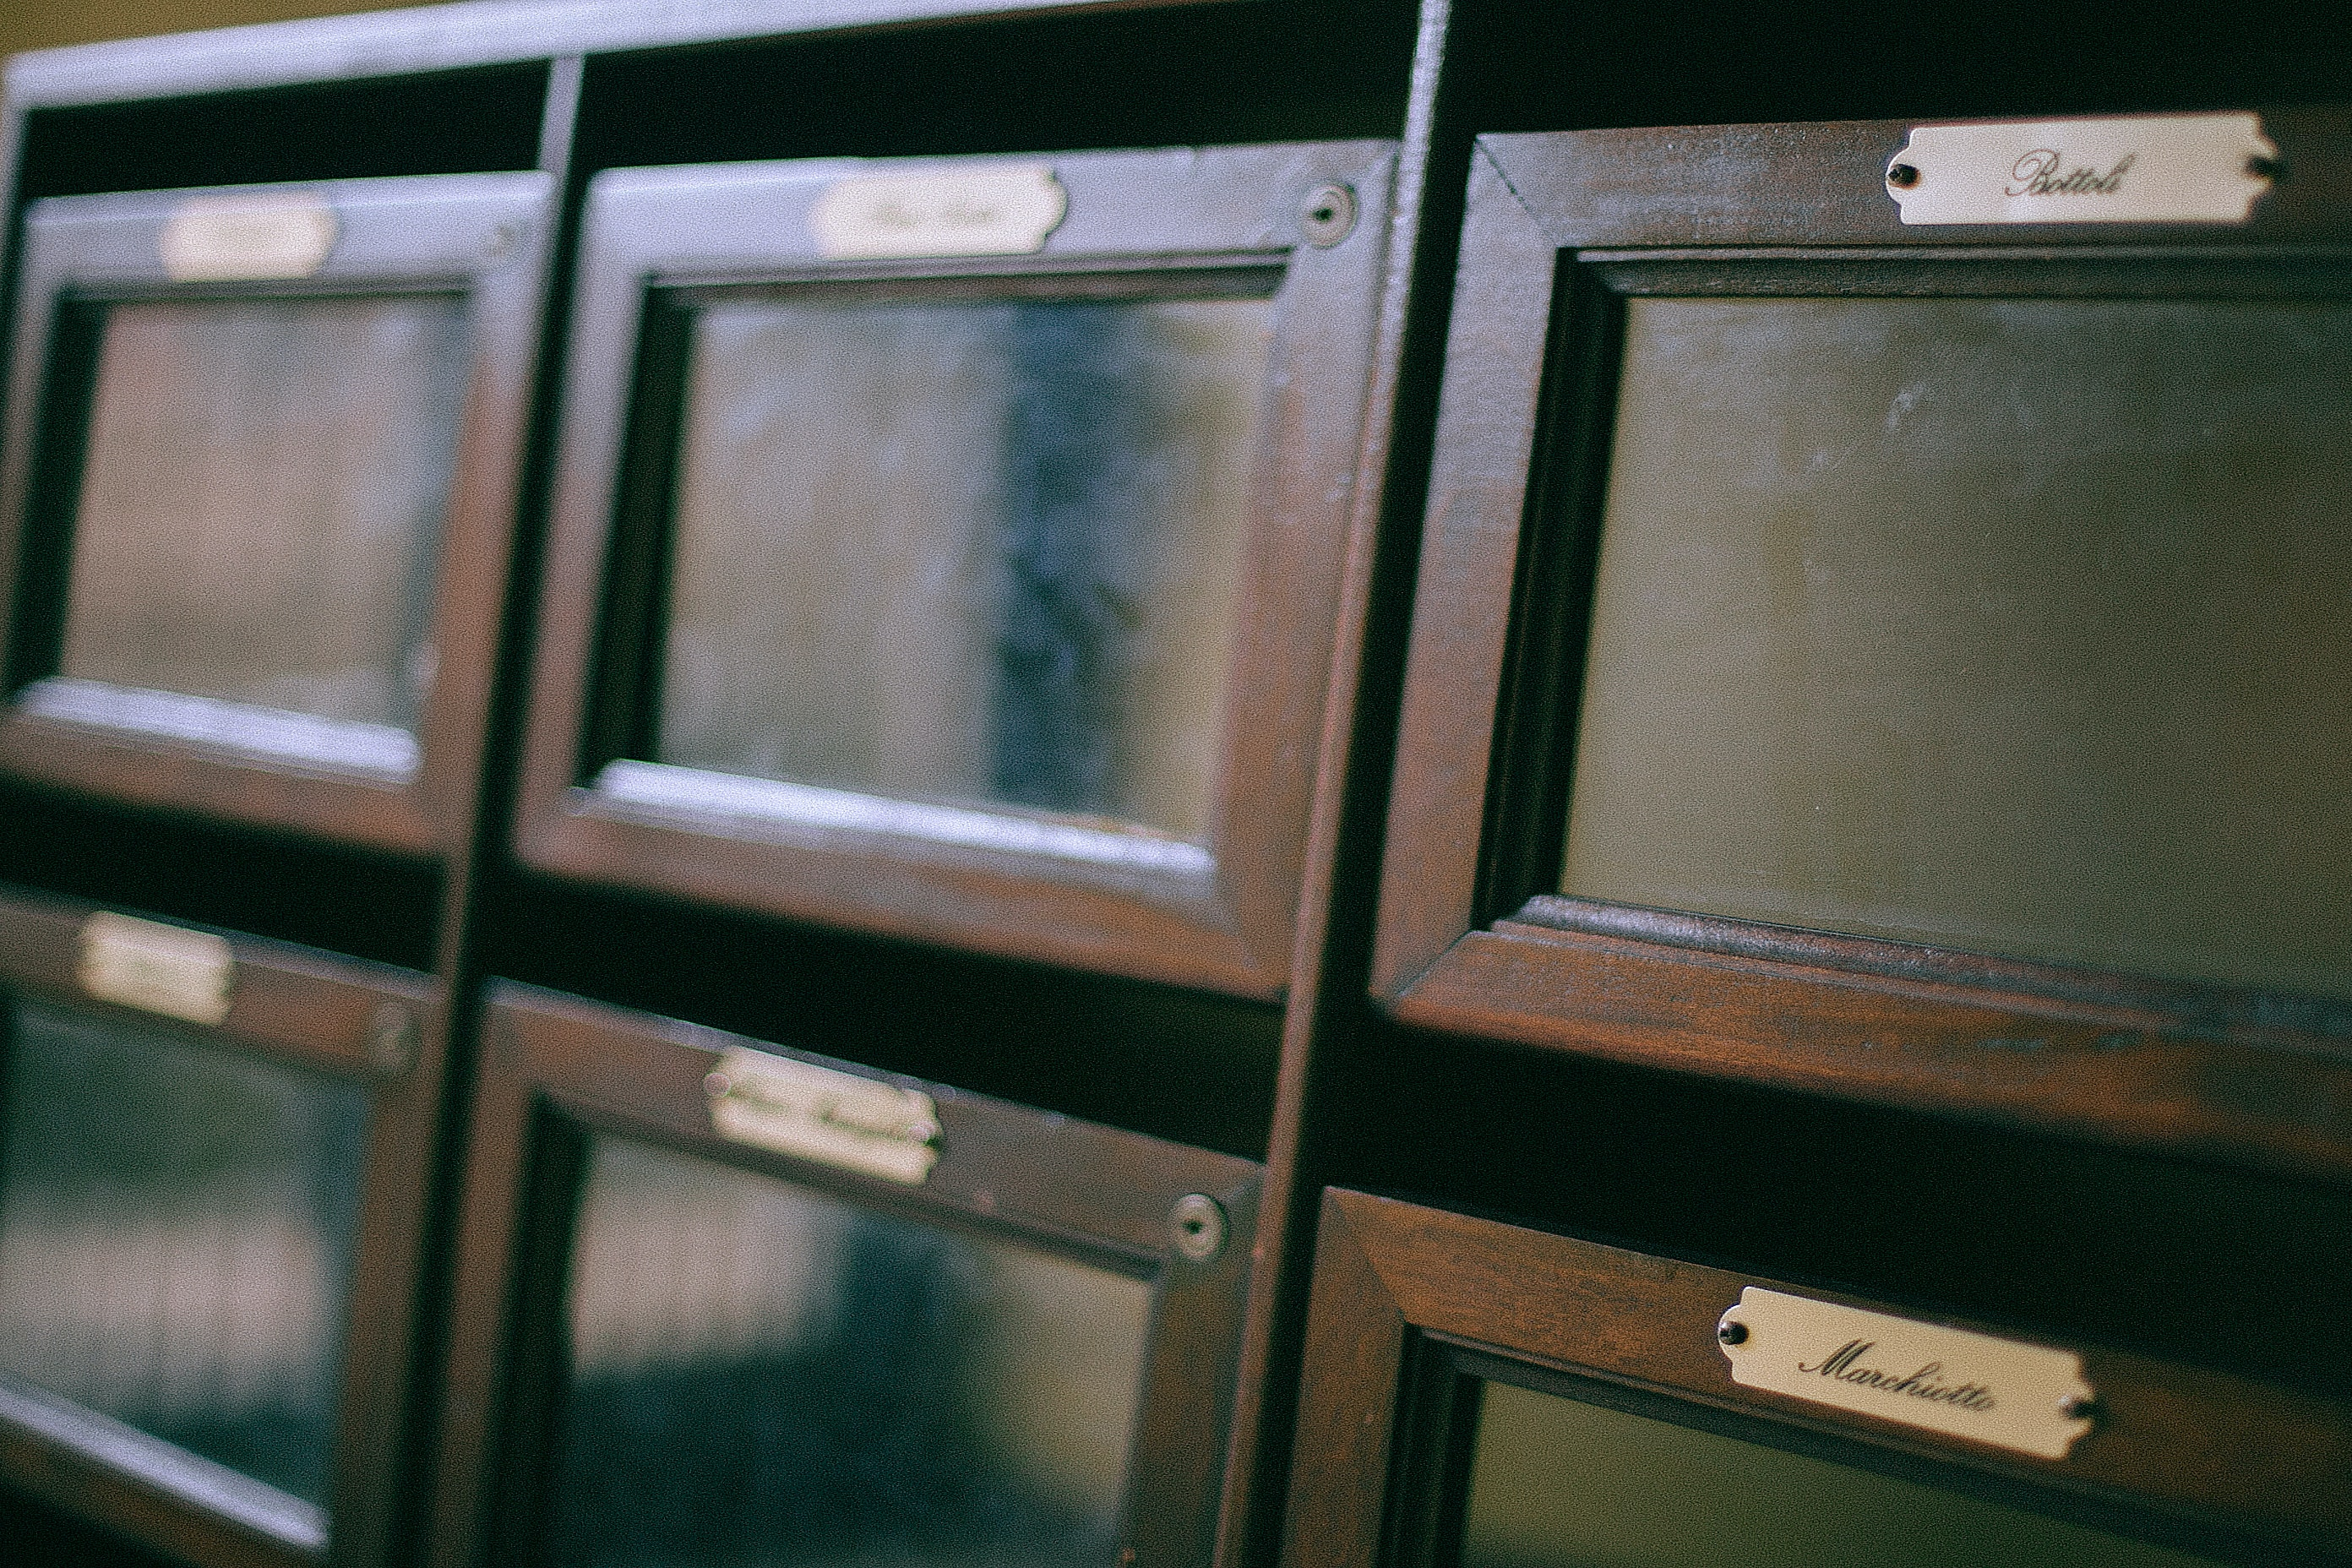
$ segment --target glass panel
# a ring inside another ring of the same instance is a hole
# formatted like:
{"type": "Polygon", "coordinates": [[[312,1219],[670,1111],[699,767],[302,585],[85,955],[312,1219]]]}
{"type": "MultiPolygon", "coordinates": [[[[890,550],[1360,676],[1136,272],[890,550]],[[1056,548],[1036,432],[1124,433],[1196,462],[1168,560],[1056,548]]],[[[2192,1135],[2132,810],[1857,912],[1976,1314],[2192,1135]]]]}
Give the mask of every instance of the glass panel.
{"type": "Polygon", "coordinates": [[[2326,304],[2090,300],[1741,300],[1632,301],[1563,878],[1570,894],[2023,955],[2336,994],[2352,989],[2352,468],[2340,455],[2352,421],[2352,310],[2326,304]]]}
{"type": "Polygon", "coordinates": [[[367,1103],[360,1088],[212,1047],[162,1030],[24,1001],[16,1005],[0,1166],[0,1370],[314,1503],[324,1501],[356,1227],[367,1103]]]}
{"type": "Polygon", "coordinates": [[[1475,1441],[1461,1568],[2191,1568],[2202,1560],[1996,1502],[1507,1384],[1488,1384],[1475,1441]]]}
{"type": "Polygon", "coordinates": [[[657,761],[908,798],[1009,804],[1113,816],[1192,838],[1204,834],[1220,749],[1223,685],[1244,536],[1252,430],[1267,364],[1271,304],[1266,300],[834,303],[807,299],[718,302],[697,317],[679,490],[657,761]]]}
{"type": "Polygon", "coordinates": [[[1150,1311],[1147,1284],[1031,1249],[866,1211],[787,1184],[622,1141],[599,1141],[580,1211],[569,1310],[573,1382],[566,1405],[549,1562],[609,1564],[1088,1564],[1111,1563],[1150,1311]]]}
{"type": "Polygon", "coordinates": [[[434,670],[428,620],[467,369],[462,300],[451,295],[368,299],[266,299],[119,304],[107,312],[77,520],[61,672],[67,676],[412,730],[434,670]]]}

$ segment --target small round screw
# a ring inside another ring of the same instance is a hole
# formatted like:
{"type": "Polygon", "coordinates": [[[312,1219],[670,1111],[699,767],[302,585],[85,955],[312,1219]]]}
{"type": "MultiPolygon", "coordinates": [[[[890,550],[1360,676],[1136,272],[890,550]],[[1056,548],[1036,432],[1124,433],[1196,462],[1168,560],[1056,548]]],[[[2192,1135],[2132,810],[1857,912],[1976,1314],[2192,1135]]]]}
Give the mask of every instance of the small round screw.
{"type": "Polygon", "coordinates": [[[1749,1337],[1749,1331],[1746,1325],[1736,1321],[1726,1319],[1719,1322],[1717,1331],[1718,1341],[1726,1346],[1738,1345],[1745,1342],[1749,1337]]]}
{"type": "Polygon", "coordinates": [[[733,1087],[732,1079],[724,1071],[714,1069],[707,1073],[703,1080],[703,1088],[707,1096],[713,1099],[722,1099],[730,1094],[733,1087]]]}
{"type": "Polygon", "coordinates": [[[2070,1394],[2061,1398],[2057,1405],[2060,1415],[2069,1420],[2096,1421],[2103,1414],[2103,1408],[2095,1395],[2083,1395],[2070,1394]]]}
{"type": "Polygon", "coordinates": [[[1359,214],[1356,195],[1349,185],[1334,182],[1318,185],[1307,194],[1299,208],[1300,231],[1308,243],[1321,249],[1339,245],[1353,229],[1359,214]]]}
{"type": "Polygon", "coordinates": [[[1890,165],[1886,172],[1886,181],[1889,185],[1898,189],[1909,189],[1918,184],[1922,177],[1919,170],[1914,165],[1898,162],[1890,165]]]}
{"type": "Polygon", "coordinates": [[[364,1052],[371,1065],[383,1075],[396,1077],[405,1073],[415,1063],[419,1039],[419,1026],[411,1010],[399,1003],[385,1002],[374,1011],[365,1029],[364,1052]]]}
{"type": "Polygon", "coordinates": [[[1224,1248],[1228,1233],[1227,1216],[1220,1203],[1204,1194],[1188,1194],[1172,1205],[1168,1221],[1171,1244],[1180,1256],[1193,1263],[1206,1263],[1215,1258],[1224,1248]]]}

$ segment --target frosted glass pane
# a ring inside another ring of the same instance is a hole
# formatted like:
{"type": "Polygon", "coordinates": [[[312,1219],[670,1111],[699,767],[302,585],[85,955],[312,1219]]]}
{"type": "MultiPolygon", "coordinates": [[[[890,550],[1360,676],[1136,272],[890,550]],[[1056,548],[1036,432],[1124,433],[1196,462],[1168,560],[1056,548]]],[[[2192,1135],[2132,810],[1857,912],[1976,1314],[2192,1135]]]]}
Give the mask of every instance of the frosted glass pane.
{"type": "Polygon", "coordinates": [[[67,676],[412,730],[434,670],[429,618],[466,371],[462,301],[451,295],[364,299],[173,301],[115,305],[106,315],[76,525],[61,672],[67,676]]]}
{"type": "Polygon", "coordinates": [[[212,1047],[163,1030],[25,1001],[15,1005],[0,1163],[0,1370],[313,1503],[324,1503],[358,1207],[367,1101],[359,1088],[212,1047]]]}
{"type": "Polygon", "coordinates": [[[1570,894],[2021,955],[2343,994],[2352,984],[2352,310],[2327,304],[2095,300],[1741,300],[1632,301],[1562,883],[1570,894]]]}
{"type": "Polygon", "coordinates": [[[1150,1306],[1145,1283],[1031,1249],[859,1208],[793,1185],[623,1141],[597,1142],[576,1231],[568,1322],[572,1365],[547,1561],[570,1564],[746,1564],[1107,1565],[1112,1561],[1150,1306]]]}
{"type": "Polygon", "coordinates": [[[1506,1384],[1488,1384],[1476,1435],[1461,1568],[2192,1568],[2204,1560],[1973,1497],[1506,1384]]]}
{"type": "Polygon", "coordinates": [[[697,316],[681,464],[657,761],[906,798],[1010,804],[1120,818],[1187,837],[1204,833],[1222,737],[1223,692],[1244,543],[1253,426],[1266,370],[1270,305],[1263,300],[845,303],[766,300],[714,303],[697,316]]]}

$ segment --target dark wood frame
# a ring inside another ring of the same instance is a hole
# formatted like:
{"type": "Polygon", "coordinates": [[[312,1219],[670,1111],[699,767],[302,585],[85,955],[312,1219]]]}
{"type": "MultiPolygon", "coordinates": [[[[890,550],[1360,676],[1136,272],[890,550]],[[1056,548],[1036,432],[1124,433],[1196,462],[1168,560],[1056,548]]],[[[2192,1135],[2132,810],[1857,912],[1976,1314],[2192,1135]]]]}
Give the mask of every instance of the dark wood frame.
{"type": "Polygon", "coordinates": [[[1146,1567],[1206,1563],[1214,1531],[1262,1173],[1257,1163],[906,1079],[888,1079],[933,1096],[941,1129],[940,1163],[918,1187],[750,1147],[715,1133],[704,1080],[724,1048],[740,1045],[880,1079],[885,1075],[713,1030],[500,981],[488,997],[460,1226],[439,1471],[426,1560],[441,1568],[525,1559],[539,1515],[544,1453],[561,1379],[563,1295],[583,1132],[604,1131],[643,1139],[910,1217],[1040,1244],[1154,1283],[1154,1306],[1124,1515],[1122,1563],[1146,1567]],[[1193,1193],[1214,1198],[1227,1217],[1223,1248],[1204,1261],[1187,1258],[1171,1247],[1171,1208],[1193,1193]]]}
{"type": "Polygon", "coordinates": [[[214,1047],[323,1071],[363,1087],[370,1100],[351,1299],[347,1308],[327,1507],[322,1515],[257,1483],[221,1488],[219,1468],[152,1439],[126,1440],[114,1424],[72,1406],[42,1410],[14,1391],[0,1391],[0,1479],[205,1568],[377,1563],[391,1546],[404,1453],[415,1309],[415,1280],[422,1256],[446,1027],[441,985],[422,974],[244,937],[228,937],[234,970],[228,1016],[211,1028],[90,999],[79,980],[81,929],[92,908],[11,891],[0,894],[0,989],[186,1034],[214,1047]]]}
{"type": "Polygon", "coordinates": [[[519,819],[520,857],[549,871],[888,933],[1270,998],[1286,984],[1337,616],[1385,246],[1393,149],[1384,142],[1057,155],[1047,160],[1069,194],[1069,214],[1035,256],[857,264],[820,261],[808,233],[807,208],[830,182],[850,174],[987,167],[995,158],[728,165],[605,173],[590,189],[519,819]],[[1203,267],[1277,275],[1274,356],[1254,457],[1252,507],[1217,793],[1205,847],[1007,809],[950,810],[870,798],[871,819],[856,825],[707,799],[636,805],[599,789],[585,772],[598,683],[599,616],[619,553],[612,542],[640,323],[652,289],[709,284],[981,279],[1005,288],[1105,275],[1175,277],[1203,267]],[[1301,236],[1300,205],[1326,181],[1350,185],[1359,208],[1353,227],[1335,244],[1316,246],[1301,236]]]}
{"type": "Polygon", "coordinates": [[[2097,1424],[2060,1461],[2032,1458],[1736,1384],[1717,1338],[1717,1318],[1752,1285],[1936,1321],[1949,1319],[1360,1193],[1332,1189],[1323,1194],[1284,1558],[1285,1568],[1402,1568],[1450,1561],[1475,1405],[1464,1402],[1465,1380],[1497,1375],[1539,1387],[1563,1374],[1665,1418],[2000,1496],[2006,1500],[2260,1561],[2335,1561],[2352,1549],[2352,1406],[2192,1367],[2089,1345],[2075,1348],[2099,1400],[2097,1424]]]}
{"type": "MultiPolygon", "coordinates": [[[[145,805],[164,805],[413,855],[450,853],[469,828],[502,602],[551,206],[546,174],[516,174],[336,182],[286,188],[313,192],[336,208],[341,233],[315,274],[286,282],[206,284],[171,281],[157,253],[163,225],[191,192],[51,198],[29,208],[0,463],[0,577],[19,584],[0,621],[14,671],[47,652],[29,647],[62,605],[76,477],[55,472],[79,459],[79,433],[48,428],[88,417],[63,379],[58,327],[68,302],[451,291],[465,297],[469,362],[430,619],[437,668],[419,718],[419,763],[403,770],[320,750],[228,743],[54,717],[26,707],[19,681],[0,710],[0,769],[45,783],[145,805]]],[[[234,723],[239,706],[220,704],[223,717],[234,723]]]]}
{"type": "Polygon", "coordinates": [[[1884,182],[1907,121],[1486,136],[1474,155],[1385,851],[1371,991],[1402,1021],[1561,1050],[2323,1173],[2352,1175],[2352,1005],[1559,897],[1558,866],[1586,599],[1577,558],[1598,527],[1617,301],[1625,293],[1943,295],[2014,292],[2344,298],[2352,288],[2352,230],[2340,216],[2352,174],[2352,119],[2338,110],[2266,114],[2289,170],[2243,226],[2090,225],[1905,228],[1884,182]],[[1527,606],[1567,605],[1556,627],[1527,606]]]}

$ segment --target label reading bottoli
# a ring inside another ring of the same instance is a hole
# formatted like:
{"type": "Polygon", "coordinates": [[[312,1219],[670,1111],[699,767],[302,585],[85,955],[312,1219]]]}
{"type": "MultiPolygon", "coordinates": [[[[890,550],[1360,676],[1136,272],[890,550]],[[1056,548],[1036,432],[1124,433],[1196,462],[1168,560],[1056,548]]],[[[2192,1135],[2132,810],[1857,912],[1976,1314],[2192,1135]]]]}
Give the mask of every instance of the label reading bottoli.
{"type": "Polygon", "coordinates": [[[1721,1320],[1720,1343],[1737,1384],[2048,1459],[2064,1458],[2074,1442],[2090,1430],[2093,1393],[2075,1353],[1748,1286],[1721,1320]]]}
{"type": "Polygon", "coordinates": [[[2279,152],[2252,112],[2230,112],[2027,122],[1917,125],[1886,168],[1886,184],[1906,225],[2172,222],[2242,224],[2248,220],[2253,201],[2272,187],[2279,152]]]}

